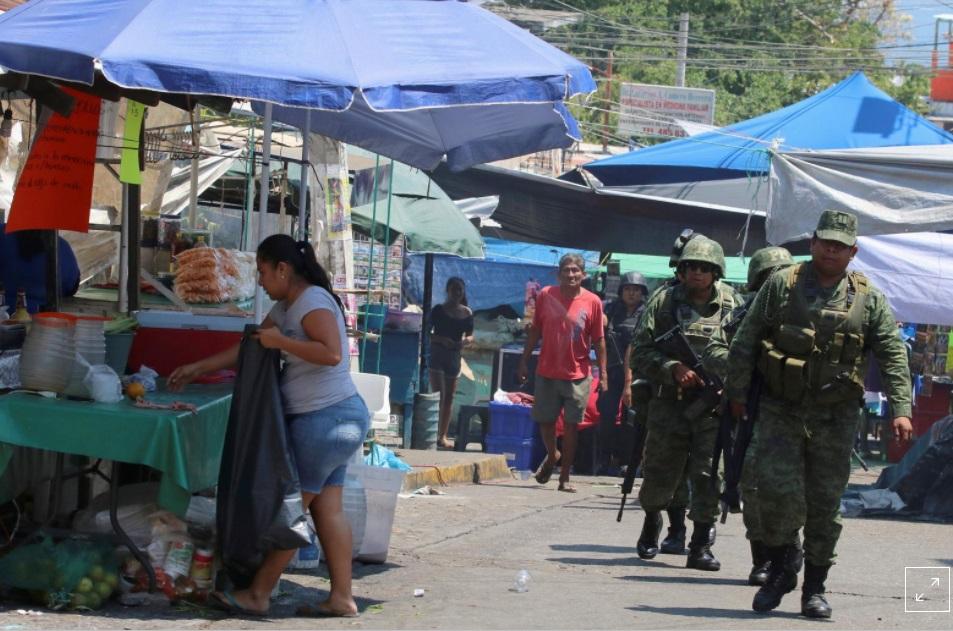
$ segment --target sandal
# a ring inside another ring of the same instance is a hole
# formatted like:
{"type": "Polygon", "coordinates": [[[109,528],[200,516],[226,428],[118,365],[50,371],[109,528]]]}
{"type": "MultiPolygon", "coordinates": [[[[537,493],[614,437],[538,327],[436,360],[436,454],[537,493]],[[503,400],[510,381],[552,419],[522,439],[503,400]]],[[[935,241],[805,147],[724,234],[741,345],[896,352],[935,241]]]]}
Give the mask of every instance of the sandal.
{"type": "Polygon", "coordinates": [[[538,484],[547,484],[553,473],[555,466],[555,462],[550,463],[547,456],[541,464],[534,476],[538,484]]]}
{"type": "Polygon", "coordinates": [[[238,616],[263,617],[268,615],[267,611],[262,612],[249,609],[241,606],[230,592],[224,591],[222,592],[212,592],[209,596],[208,602],[213,607],[222,610],[231,615],[238,616]]]}
{"type": "Polygon", "coordinates": [[[577,493],[577,489],[569,484],[568,482],[566,483],[560,482],[558,487],[558,491],[569,493],[577,493]]]}

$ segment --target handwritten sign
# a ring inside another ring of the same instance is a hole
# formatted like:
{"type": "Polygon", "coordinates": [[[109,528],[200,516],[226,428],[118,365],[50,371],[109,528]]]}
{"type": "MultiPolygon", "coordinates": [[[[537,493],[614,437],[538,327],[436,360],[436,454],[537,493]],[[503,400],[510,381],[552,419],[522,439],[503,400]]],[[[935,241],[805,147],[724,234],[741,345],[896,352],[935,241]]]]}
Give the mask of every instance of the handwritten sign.
{"type": "Polygon", "coordinates": [[[64,89],[76,102],[69,118],[53,113],[32,148],[15,190],[5,232],[34,229],[64,229],[87,233],[92,195],[92,187],[100,112],[100,99],[75,90],[64,89]]]}
{"type": "Polygon", "coordinates": [[[142,129],[141,128],[145,112],[145,105],[129,99],[127,104],[119,178],[121,182],[132,184],[142,184],[142,174],[140,169],[139,156],[140,142],[142,129]]]}

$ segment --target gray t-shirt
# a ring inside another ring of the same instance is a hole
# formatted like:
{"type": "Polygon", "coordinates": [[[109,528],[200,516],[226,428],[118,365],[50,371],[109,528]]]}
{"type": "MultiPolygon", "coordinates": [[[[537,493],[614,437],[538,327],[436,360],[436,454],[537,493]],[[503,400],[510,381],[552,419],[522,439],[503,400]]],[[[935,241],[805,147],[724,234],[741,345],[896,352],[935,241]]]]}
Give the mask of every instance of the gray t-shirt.
{"type": "Polygon", "coordinates": [[[350,358],[344,318],[338,305],[330,293],[318,286],[310,286],[299,295],[289,308],[284,300],[276,303],[268,315],[284,335],[296,340],[309,340],[302,326],[302,321],[308,313],[321,309],[328,310],[334,315],[340,339],[342,356],[341,361],[335,366],[316,365],[290,353],[282,353],[283,365],[281,376],[281,389],[285,414],[298,414],[316,411],[328,407],[346,399],[357,392],[349,371],[350,358]]]}

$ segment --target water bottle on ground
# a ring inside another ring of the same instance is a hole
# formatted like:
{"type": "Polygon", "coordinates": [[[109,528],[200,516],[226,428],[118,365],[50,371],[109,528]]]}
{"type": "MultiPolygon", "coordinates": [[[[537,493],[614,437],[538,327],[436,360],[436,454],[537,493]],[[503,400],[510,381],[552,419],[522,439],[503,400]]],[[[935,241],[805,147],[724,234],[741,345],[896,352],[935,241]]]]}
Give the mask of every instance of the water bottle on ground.
{"type": "Polygon", "coordinates": [[[529,583],[531,579],[529,572],[525,569],[521,569],[517,574],[513,585],[509,590],[519,593],[523,593],[529,591],[529,583]]]}

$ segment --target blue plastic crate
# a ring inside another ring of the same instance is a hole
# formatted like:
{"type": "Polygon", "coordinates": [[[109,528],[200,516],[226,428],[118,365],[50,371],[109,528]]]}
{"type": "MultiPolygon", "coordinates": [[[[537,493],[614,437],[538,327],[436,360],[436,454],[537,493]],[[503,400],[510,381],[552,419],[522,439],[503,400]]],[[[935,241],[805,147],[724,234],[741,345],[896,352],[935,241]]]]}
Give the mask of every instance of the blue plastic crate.
{"type": "Polygon", "coordinates": [[[505,456],[509,467],[519,470],[527,470],[532,471],[536,469],[542,460],[537,446],[539,441],[533,438],[517,438],[493,436],[488,435],[486,439],[486,447],[487,453],[501,454],[505,456]]]}
{"type": "Polygon", "coordinates": [[[530,416],[531,406],[515,405],[509,405],[501,403],[489,402],[490,418],[488,435],[496,437],[523,438],[522,439],[532,438],[538,435],[537,425],[530,416]]]}

